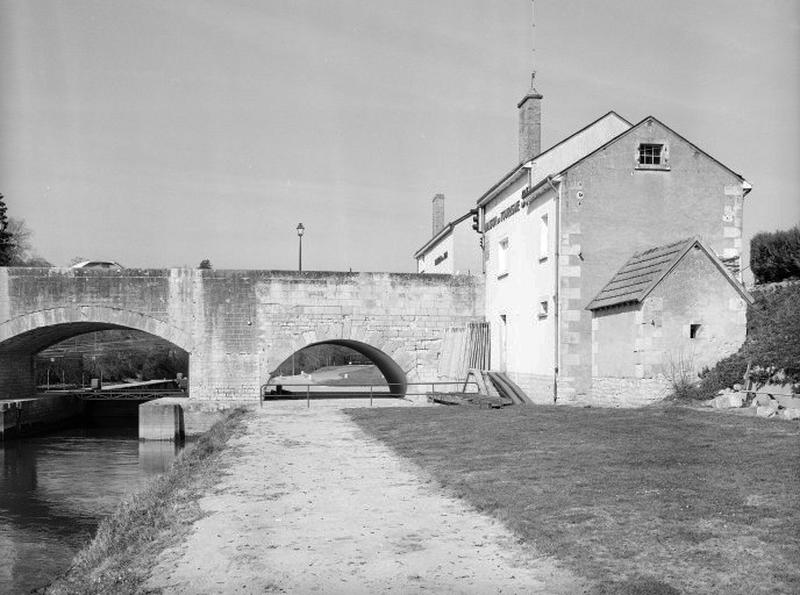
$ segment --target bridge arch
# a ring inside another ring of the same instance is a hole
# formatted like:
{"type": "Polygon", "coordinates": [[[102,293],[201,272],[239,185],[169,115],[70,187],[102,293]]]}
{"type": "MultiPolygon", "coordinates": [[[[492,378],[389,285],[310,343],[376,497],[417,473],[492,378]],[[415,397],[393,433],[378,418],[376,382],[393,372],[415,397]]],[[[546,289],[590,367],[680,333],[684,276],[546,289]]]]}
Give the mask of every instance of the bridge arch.
{"type": "MultiPolygon", "coordinates": [[[[335,345],[348,348],[361,354],[371,360],[385,378],[388,385],[390,394],[399,397],[405,396],[408,382],[406,373],[398,363],[389,355],[380,349],[359,340],[335,338],[317,341],[308,344],[292,352],[296,353],[304,349],[320,345],[335,345]]],[[[291,358],[291,354],[280,362],[284,362],[291,358]]]]}
{"type": "Polygon", "coordinates": [[[171,342],[188,353],[193,351],[194,343],[190,335],[184,331],[146,314],[125,309],[103,306],[82,306],[49,308],[30,312],[13,318],[0,324],[0,353],[9,353],[13,352],[35,354],[49,346],[74,336],[91,332],[118,329],[132,329],[142,331],[171,342]]]}
{"type": "Polygon", "coordinates": [[[141,331],[165,340],[191,355],[194,345],[190,336],[181,329],[176,328],[150,316],[125,309],[101,306],[73,306],[37,310],[14,317],[0,324],[0,398],[23,398],[32,396],[35,392],[34,359],[37,354],[50,346],[72,337],[93,332],[120,329],[131,329],[141,331]]]}

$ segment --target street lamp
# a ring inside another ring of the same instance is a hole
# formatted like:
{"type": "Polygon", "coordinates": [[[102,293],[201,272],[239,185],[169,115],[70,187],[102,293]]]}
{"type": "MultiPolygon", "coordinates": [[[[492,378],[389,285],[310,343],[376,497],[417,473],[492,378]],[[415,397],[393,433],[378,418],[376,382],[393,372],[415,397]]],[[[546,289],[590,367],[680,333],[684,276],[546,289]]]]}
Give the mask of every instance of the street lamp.
{"type": "Polygon", "coordinates": [[[302,237],[304,233],[305,229],[301,221],[296,228],[299,241],[299,249],[298,270],[302,273],[302,237]]]}

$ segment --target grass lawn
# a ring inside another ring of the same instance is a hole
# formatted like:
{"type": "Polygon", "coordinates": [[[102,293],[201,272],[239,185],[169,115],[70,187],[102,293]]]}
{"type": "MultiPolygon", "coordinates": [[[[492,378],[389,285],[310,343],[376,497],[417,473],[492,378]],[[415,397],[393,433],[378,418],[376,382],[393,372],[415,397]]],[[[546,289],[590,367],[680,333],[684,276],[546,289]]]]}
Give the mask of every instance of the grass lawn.
{"type": "Polygon", "coordinates": [[[386,385],[386,380],[376,366],[372,365],[351,365],[347,366],[331,366],[318,369],[311,374],[315,382],[321,384],[335,385],[364,384],[386,385]]]}
{"type": "Polygon", "coordinates": [[[523,539],[593,583],[592,593],[800,593],[800,424],[697,411],[677,406],[660,406],[634,410],[534,406],[484,410],[457,407],[350,410],[349,415],[370,434],[389,444],[396,452],[415,461],[446,488],[479,509],[502,520],[523,539]]]}

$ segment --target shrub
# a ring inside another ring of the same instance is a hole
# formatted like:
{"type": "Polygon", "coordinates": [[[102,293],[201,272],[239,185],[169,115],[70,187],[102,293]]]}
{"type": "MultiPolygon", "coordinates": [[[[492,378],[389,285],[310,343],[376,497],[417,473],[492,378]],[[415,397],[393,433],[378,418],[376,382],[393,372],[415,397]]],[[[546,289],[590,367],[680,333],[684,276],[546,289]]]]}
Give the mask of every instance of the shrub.
{"type": "Polygon", "coordinates": [[[796,226],[792,229],[770,233],[763,232],[755,235],[751,238],[750,266],[757,283],[765,283],[781,281],[787,279],[800,278],[800,226],[796,226]]]}
{"type": "Polygon", "coordinates": [[[704,369],[699,373],[700,381],[697,398],[710,398],[720,390],[741,382],[750,363],[750,379],[757,385],[773,382],[783,384],[800,383],[800,284],[754,291],[755,302],[748,309],[748,320],[747,339],[738,352],[720,361],[713,367],[704,369]]]}
{"type": "Polygon", "coordinates": [[[665,373],[672,387],[672,398],[679,399],[695,399],[699,398],[697,385],[694,380],[694,352],[687,353],[683,351],[667,353],[665,373]]]}
{"type": "Polygon", "coordinates": [[[800,382],[800,285],[790,285],[769,290],[755,292],[755,302],[748,310],[748,327],[747,340],[743,349],[753,365],[764,370],[782,371],[789,382],[800,382]]]}
{"type": "Polygon", "coordinates": [[[712,398],[721,390],[727,388],[731,388],[734,384],[743,382],[744,375],[747,369],[747,360],[740,351],[720,361],[714,366],[710,368],[706,367],[699,373],[700,381],[695,398],[704,399],[712,398]]]}

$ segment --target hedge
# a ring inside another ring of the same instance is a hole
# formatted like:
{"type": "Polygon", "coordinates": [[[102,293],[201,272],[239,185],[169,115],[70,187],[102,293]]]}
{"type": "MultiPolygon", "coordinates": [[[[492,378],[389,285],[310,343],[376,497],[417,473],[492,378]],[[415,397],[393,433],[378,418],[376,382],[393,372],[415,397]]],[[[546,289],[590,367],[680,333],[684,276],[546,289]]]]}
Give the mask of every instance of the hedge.
{"type": "Polygon", "coordinates": [[[796,226],[791,229],[770,233],[762,232],[753,236],[751,240],[750,257],[750,267],[757,283],[766,283],[782,281],[788,279],[800,278],[800,226],[796,226]]]}

